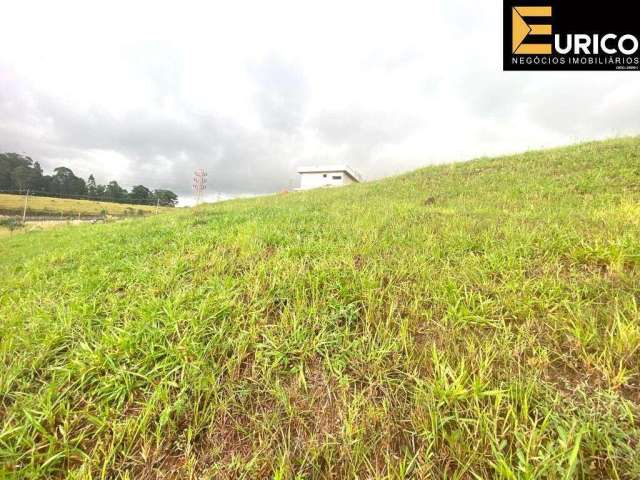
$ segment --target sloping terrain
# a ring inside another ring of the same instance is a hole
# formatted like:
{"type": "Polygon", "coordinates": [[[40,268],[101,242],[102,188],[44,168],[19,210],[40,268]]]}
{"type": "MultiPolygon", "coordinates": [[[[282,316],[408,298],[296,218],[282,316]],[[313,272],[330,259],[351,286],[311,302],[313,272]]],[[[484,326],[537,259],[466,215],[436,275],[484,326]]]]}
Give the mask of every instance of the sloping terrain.
{"type": "Polygon", "coordinates": [[[0,241],[0,476],[20,478],[64,477],[74,478],[640,478],[640,138],[631,138],[424,169],[391,179],[332,190],[310,191],[223,203],[139,220],[19,235],[0,241]]]}

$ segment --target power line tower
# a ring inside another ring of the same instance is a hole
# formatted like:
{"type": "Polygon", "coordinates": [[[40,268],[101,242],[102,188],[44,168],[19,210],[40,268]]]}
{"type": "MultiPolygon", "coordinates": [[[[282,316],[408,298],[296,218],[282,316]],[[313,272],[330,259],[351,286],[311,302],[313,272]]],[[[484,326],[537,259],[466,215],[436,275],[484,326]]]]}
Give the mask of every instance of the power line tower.
{"type": "Polygon", "coordinates": [[[196,205],[200,204],[200,199],[203,192],[206,188],[207,178],[207,172],[203,169],[199,169],[194,172],[193,189],[196,195],[196,205]]]}

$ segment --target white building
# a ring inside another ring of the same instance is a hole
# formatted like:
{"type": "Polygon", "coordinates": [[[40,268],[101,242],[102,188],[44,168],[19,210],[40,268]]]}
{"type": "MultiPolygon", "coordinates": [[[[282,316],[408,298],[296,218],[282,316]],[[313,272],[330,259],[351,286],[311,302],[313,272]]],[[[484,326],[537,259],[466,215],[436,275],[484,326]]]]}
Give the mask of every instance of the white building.
{"type": "Polygon", "coordinates": [[[319,166],[298,167],[297,171],[301,176],[300,190],[312,189],[321,187],[342,186],[361,182],[361,176],[347,165],[321,165],[319,166]]]}

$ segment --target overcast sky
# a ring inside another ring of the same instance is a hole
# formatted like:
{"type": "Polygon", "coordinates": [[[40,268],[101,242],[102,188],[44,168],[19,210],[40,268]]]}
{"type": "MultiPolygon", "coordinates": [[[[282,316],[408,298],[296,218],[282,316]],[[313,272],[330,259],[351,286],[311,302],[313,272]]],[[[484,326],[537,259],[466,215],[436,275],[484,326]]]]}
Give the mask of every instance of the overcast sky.
{"type": "Polygon", "coordinates": [[[442,0],[411,2],[300,1],[150,2],[33,1],[4,2],[0,32],[0,151],[23,151],[39,161],[47,172],[59,165],[69,166],[80,177],[93,173],[101,184],[114,178],[127,187],[140,183],[190,196],[193,170],[202,166],[209,172],[209,193],[265,193],[298,185],[295,168],[302,164],[349,163],[369,180],[432,164],[624,134],[640,133],[640,83],[637,72],[501,72],[502,1],[442,0]]]}

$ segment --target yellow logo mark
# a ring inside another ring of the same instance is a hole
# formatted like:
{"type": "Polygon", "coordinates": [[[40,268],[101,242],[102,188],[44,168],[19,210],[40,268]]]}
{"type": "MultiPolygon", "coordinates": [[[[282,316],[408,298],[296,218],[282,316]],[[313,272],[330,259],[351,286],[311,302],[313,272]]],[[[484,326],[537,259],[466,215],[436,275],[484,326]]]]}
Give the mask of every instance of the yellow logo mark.
{"type": "Polygon", "coordinates": [[[552,44],[523,44],[524,39],[529,35],[552,35],[552,25],[529,25],[524,19],[524,17],[551,17],[552,13],[552,7],[512,7],[512,50],[514,54],[543,54],[550,55],[552,52],[552,44]]]}

